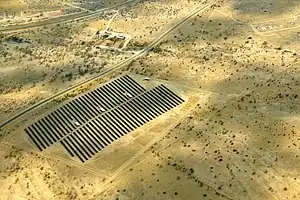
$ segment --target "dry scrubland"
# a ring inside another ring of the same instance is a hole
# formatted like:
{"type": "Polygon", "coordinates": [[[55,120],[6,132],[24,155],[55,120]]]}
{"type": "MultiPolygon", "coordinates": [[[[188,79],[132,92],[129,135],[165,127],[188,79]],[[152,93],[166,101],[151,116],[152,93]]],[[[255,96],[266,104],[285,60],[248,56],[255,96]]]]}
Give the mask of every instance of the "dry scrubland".
{"type": "Polygon", "coordinates": [[[108,66],[112,66],[131,55],[131,53],[126,53],[122,54],[106,50],[96,49],[90,39],[92,33],[85,23],[79,24],[55,25],[51,27],[10,36],[4,39],[0,48],[1,54],[0,61],[2,64],[0,71],[1,75],[1,83],[0,87],[2,103],[0,107],[4,112],[1,116],[1,120],[5,118],[54,93],[84,79],[92,76],[100,72],[108,66]]]}
{"type": "MultiPolygon", "coordinates": [[[[1,146],[0,186],[2,193],[0,199],[78,199],[207,199],[238,199],[300,199],[299,162],[299,83],[299,29],[289,21],[276,21],[278,27],[288,27],[284,29],[271,29],[266,33],[256,30],[257,25],[270,24],[270,20],[295,17],[300,10],[300,4],[295,1],[284,1],[226,0],[217,2],[214,8],[201,13],[170,35],[160,44],[143,57],[134,62],[122,70],[167,80],[196,89],[201,93],[210,95],[207,101],[199,104],[178,126],[153,145],[124,172],[112,180],[84,169],[62,163],[38,153],[17,149],[3,142],[1,146]]],[[[90,41],[90,36],[96,28],[103,28],[109,17],[104,16],[82,23],[60,25],[27,32],[3,38],[1,45],[0,71],[1,107],[1,120],[6,119],[13,114],[69,85],[91,76],[131,55],[127,52],[120,52],[96,49],[90,41]]],[[[112,22],[111,27],[114,31],[125,32],[133,37],[126,50],[135,51],[144,47],[196,7],[202,5],[205,1],[170,0],[172,1],[144,1],[120,11],[120,15],[112,22]]]]}
{"type": "Polygon", "coordinates": [[[34,14],[45,11],[50,11],[61,8],[60,7],[59,4],[57,1],[46,0],[42,1],[38,0],[0,0],[0,10],[2,15],[2,12],[5,12],[10,15],[14,14],[18,14],[22,11],[26,14],[34,14]]]}

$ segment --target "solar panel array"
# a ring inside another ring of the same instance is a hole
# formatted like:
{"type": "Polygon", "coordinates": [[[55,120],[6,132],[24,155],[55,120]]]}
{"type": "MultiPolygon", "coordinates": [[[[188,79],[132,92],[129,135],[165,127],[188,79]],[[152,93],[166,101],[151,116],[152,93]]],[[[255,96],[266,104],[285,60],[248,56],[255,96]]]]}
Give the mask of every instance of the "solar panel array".
{"type": "Polygon", "coordinates": [[[76,156],[80,160],[84,162],[91,158],[104,148],[114,141],[171,109],[185,101],[162,84],[148,91],[130,77],[126,75],[84,95],[74,99],[26,128],[25,131],[29,137],[40,150],[44,150],[54,143],[59,141],[72,157],[76,156]]]}

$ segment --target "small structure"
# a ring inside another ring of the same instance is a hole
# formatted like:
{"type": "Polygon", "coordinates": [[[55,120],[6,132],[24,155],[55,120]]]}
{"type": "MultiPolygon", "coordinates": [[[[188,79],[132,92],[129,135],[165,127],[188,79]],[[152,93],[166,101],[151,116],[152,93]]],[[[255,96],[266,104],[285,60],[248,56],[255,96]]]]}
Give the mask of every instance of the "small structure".
{"type": "MultiPolygon", "coordinates": [[[[109,21],[104,31],[97,30],[96,32],[92,37],[91,39],[93,40],[97,39],[106,40],[115,41],[120,40],[125,41],[120,49],[121,50],[125,49],[127,45],[130,41],[132,38],[130,35],[122,33],[116,32],[111,31],[111,30],[109,27],[112,21],[118,14],[118,11],[109,21]]],[[[108,46],[104,47],[107,48],[111,48],[108,46]]]]}

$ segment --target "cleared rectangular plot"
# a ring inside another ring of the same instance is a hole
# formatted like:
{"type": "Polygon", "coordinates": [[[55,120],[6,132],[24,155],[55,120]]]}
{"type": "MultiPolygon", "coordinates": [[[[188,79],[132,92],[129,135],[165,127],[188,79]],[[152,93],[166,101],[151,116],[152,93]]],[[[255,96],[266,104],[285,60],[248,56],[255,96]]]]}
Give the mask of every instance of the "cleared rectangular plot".
{"type": "Polygon", "coordinates": [[[163,85],[161,85],[149,91],[141,94],[119,105],[105,113],[92,119],[71,133],[60,141],[71,156],[76,156],[83,162],[85,162],[111,143],[119,138],[150,121],[162,114],[184,102],[184,100],[179,97],[174,93],[163,85]]]}
{"type": "MultiPolygon", "coordinates": [[[[61,140],[83,124],[92,119],[129,100],[146,91],[142,86],[135,81],[129,76],[125,75],[101,87],[91,91],[90,92],[71,101],[39,120],[25,129],[28,136],[41,151],[45,149],[54,143],[61,140]]],[[[72,136],[76,137],[77,135],[72,136]]]]}

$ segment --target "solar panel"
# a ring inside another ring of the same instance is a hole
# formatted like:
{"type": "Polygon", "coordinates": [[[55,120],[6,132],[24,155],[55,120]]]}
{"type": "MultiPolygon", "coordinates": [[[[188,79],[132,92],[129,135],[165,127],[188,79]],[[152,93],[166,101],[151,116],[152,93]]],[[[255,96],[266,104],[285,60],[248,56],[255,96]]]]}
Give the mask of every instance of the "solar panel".
{"type": "Polygon", "coordinates": [[[127,75],[115,80],[108,84],[71,101],[25,129],[26,133],[40,150],[42,150],[59,141],[62,145],[72,157],[76,157],[84,163],[110,144],[139,127],[144,125],[162,114],[184,102],[183,100],[164,85],[160,85],[148,91],[147,91],[140,85],[127,75]],[[99,96],[91,96],[91,94],[99,92],[99,96]],[[96,108],[100,106],[103,110],[96,108]],[[73,123],[75,119],[78,124],[73,123]]]}

